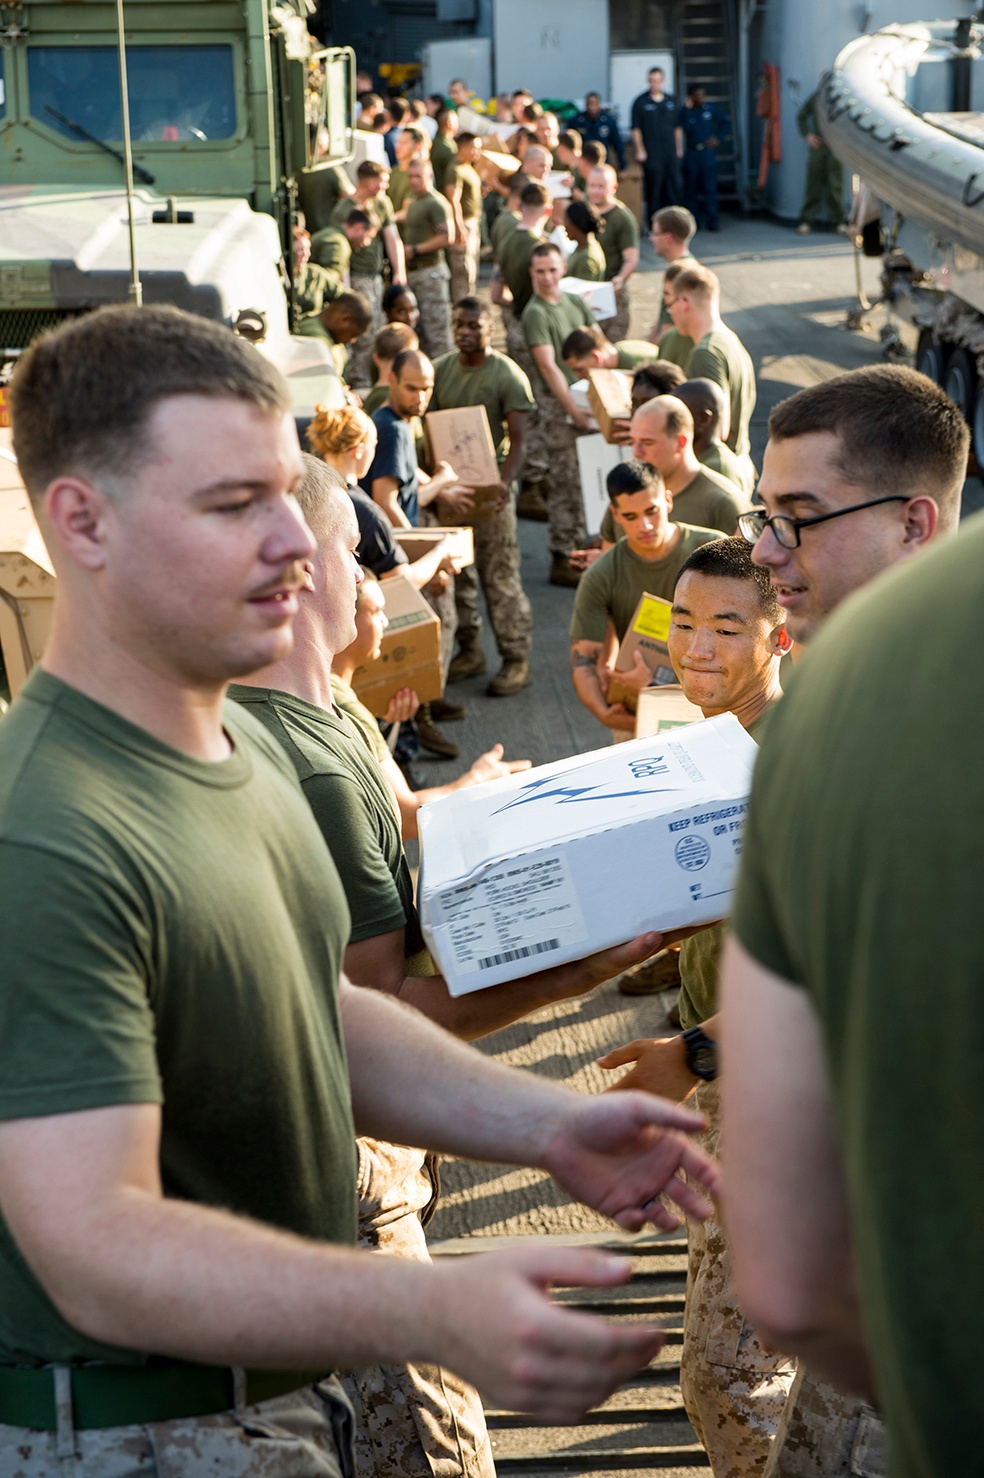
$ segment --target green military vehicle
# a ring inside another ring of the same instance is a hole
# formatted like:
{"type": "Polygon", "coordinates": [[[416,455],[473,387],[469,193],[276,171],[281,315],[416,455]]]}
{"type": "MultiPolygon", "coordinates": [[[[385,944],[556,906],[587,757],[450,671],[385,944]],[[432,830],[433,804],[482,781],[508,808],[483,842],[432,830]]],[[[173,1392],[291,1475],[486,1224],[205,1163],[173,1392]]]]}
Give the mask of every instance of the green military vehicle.
{"type": "MultiPolygon", "coordinates": [[[[145,303],[170,303],[241,329],[289,376],[298,420],[308,419],[315,404],[340,405],[344,393],[322,342],[293,336],[292,227],[298,190],[351,156],[355,58],[349,48],[318,51],[307,30],[308,0],[125,0],[125,36],[132,154],[135,257],[145,303]]],[[[0,0],[0,383],[18,355],[43,328],[103,304],[128,301],[132,268],[123,145],[116,0],[0,0]]]]}

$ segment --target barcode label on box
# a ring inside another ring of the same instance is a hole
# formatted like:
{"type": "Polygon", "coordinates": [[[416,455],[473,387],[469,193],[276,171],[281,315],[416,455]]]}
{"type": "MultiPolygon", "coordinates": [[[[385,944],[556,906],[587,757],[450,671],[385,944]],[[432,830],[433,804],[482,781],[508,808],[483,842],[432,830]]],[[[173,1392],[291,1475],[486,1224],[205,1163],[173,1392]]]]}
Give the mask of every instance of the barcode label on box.
{"type": "Polygon", "coordinates": [[[566,860],[560,851],[538,855],[529,861],[514,858],[475,880],[443,891],[439,896],[440,914],[460,973],[477,973],[559,950],[589,937],[566,860]]]}

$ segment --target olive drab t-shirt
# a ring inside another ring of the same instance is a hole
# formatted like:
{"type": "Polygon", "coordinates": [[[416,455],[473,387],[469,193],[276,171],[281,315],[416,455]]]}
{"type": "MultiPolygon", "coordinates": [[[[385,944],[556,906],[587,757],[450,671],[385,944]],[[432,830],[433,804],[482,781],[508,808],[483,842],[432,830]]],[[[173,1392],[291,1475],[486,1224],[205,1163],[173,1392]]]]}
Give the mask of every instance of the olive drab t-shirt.
{"type": "Polygon", "coordinates": [[[512,295],[512,310],[516,318],[520,317],[533,296],[532,282],[529,269],[533,251],[536,247],[545,243],[546,238],[542,234],[519,227],[515,227],[500,238],[497,260],[502,276],[512,295]]]}
{"type": "Polygon", "coordinates": [[[606,271],[606,260],[597,237],[590,235],[585,246],[576,248],[568,259],[566,266],[566,274],[579,280],[592,281],[600,281],[605,279],[606,271]]]}
{"type": "Polygon", "coordinates": [[[984,947],[981,732],[984,727],[984,666],[973,656],[974,638],[984,622],[984,521],[978,514],[959,532],[877,578],[832,614],[809,647],[769,725],[755,771],[731,929],[754,960],[793,986],[805,988],[819,1023],[851,1208],[865,1327],[889,1438],[889,1470],[895,1478],[945,1478],[974,1469],[980,1442],[980,1311],[984,1304],[984,1183],[984,1092],[982,1010],[984,947]]]}
{"type": "Polygon", "coordinates": [[[685,371],[694,347],[691,337],[683,335],[676,329],[669,329],[661,338],[657,347],[659,358],[675,364],[685,371]]]}
{"type": "Polygon", "coordinates": [[[383,274],[385,251],[383,232],[387,227],[394,224],[394,208],[387,194],[382,192],[359,204],[351,197],[338,203],[332,213],[332,226],[340,227],[354,209],[360,209],[369,216],[375,228],[371,241],[352,252],[349,270],[352,276],[379,277],[383,274]]]}
{"type": "MultiPolygon", "coordinates": [[[[165,1195],[228,1210],[310,1238],[350,1244],[356,1233],[356,1159],[347,1067],[338,1006],[338,984],[350,917],[337,872],[285,754],[246,713],[227,703],[223,721],[234,751],[224,762],[207,763],[175,750],[38,668],[0,725],[0,1026],[4,1047],[0,1119],[29,1118],[129,1104],[162,1104],[161,1170],[165,1195]]],[[[105,1345],[67,1325],[29,1270],[5,1226],[0,1222],[0,1363],[101,1362],[140,1366],[146,1355],[105,1345]]]]}
{"type": "Polygon", "coordinates": [[[641,365],[654,363],[659,357],[659,350],[657,346],[649,341],[628,339],[616,342],[617,358],[616,368],[625,371],[632,371],[641,365]]]}
{"type": "Polygon", "coordinates": [[[576,590],[570,630],[570,639],[604,642],[609,620],[620,642],[632,620],[641,597],[647,593],[670,601],[679,569],[696,548],[721,536],[716,530],[679,525],[680,536],[674,549],[659,561],[644,561],[634,554],[623,538],[585,571],[576,590]]]}
{"type": "Polygon", "coordinates": [[[750,357],[737,335],[727,328],[710,330],[694,347],[685,367],[688,379],[705,378],[720,386],[729,397],[731,405],[731,426],[725,443],[739,456],[748,455],[750,448],[749,427],[756,400],[756,386],[754,368],[750,357]]]}
{"type": "Polygon", "coordinates": [[[457,143],[438,132],[431,146],[430,160],[434,175],[434,188],[438,191],[443,191],[447,170],[457,155],[457,143]]]}
{"type": "Polygon", "coordinates": [[[395,212],[399,212],[412,198],[407,173],[401,166],[395,166],[390,173],[390,177],[386,192],[395,212]]]}
{"type": "MultiPolygon", "coordinates": [[[[346,279],[349,273],[352,257],[351,245],[343,232],[337,225],[333,224],[313,235],[311,242],[311,259],[318,265],[342,279],[346,279]]],[[[346,215],[354,207],[348,199],[338,203],[346,215]]]]}
{"type": "Polygon", "coordinates": [[[536,405],[527,376],[515,362],[501,353],[490,351],[484,365],[473,367],[463,365],[459,354],[455,351],[437,358],[434,364],[434,389],[429,407],[433,411],[469,406],[484,405],[487,411],[491,434],[500,468],[508,455],[510,446],[505,417],[512,411],[533,411],[536,405]]]}
{"type": "Polygon", "coordinates": [[[516,214],[503,208],[492,223],[489,230],[489,234],[495,260],[499,262],[499,254],[502,243],[510,233],[518,227],[519,219],[516,214]]]}
{"type": "Polygon", "coordinates": [[[458,185],[461,189],[461,212],[464,221],[475,220],[482,214],[482,186],[480,177],[472,165],[453,160],[449,165],[444,176],[444,190],[458,185]]]}
{"type": "MultiPolygon", "coordinates": [[[[731,536],[736,533],[738,516],[750,508],[749,501],[736,485],[705,467],[701,467],[689,484],[681,491],[673,494],[670,515],[673,522],[717,530],[719,534],[731,536]]],[[[623,530],[615,523],[610,504],[604,514],[600,530],[602,538],[610,544],[624,537],[623,530]]]]}
{"type": "Polygon", "coordinates": [[[406,928],[405,954],[413,954],[423,945],[413,897],[413,882],[402,845],[400,821],[393,793],[363,735],[346,714],[331,712],[282,691],[232,685],[230,695],[258,720],[288,755],[341,878],[351,916],[351,941],[356,942],[406,928]]]}
{"type": "MultiPolygon", "coordinates": [[[[562,350],[566,338],[574,329],[595,325],[594,315],[581,297],[561,291],[559,304],[552,304],[539,297],[532,297],[522,314],[522,325],[526,342],[530,349],[543,345],[553,345],[556,364],[570,386],[578,378],[564,360],[562,350]]],[[[550,394],[538,369],[536,377],[540,393],[550,394]]]]}
{"type": "MultiPolygon", "coordinates": [[[[428,192],[411,200],[403,226],[403,236],[407,247],[415,246],[434,237],[442,227],[446,230],[449,242],[453,234],[453,217],[450,204],[444,197],[433,192],[428,192]]],[[[408,269],[434,267],[444,260],[444,251],[442,249],[415,255],[410,254],[408,269]]]]}
{"type": "Polygon", "coordinates": [[[610,280],[620,271],[623,263],[623,251],[639,246],[639,225],[634,215],[621,201],[616,201],[608,211],[601,213],[604,221],[604,230],[599,239],[606,261],[605,279],[610,280]]]}

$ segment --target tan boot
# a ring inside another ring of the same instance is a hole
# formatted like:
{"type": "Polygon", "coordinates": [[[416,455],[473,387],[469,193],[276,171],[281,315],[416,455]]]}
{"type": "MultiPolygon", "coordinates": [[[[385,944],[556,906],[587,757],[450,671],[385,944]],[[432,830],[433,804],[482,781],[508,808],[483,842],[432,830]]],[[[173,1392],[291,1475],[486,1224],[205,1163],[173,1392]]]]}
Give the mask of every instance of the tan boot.
{"type": "Polygon", "coordinates": [[[452,660],[448,672],[447,683],[452,684],[465,680],[470,677],[483,674],[487,671],[486,659],[480,646],[475,645],[462,648],[452,660]]]}
{"type": "Polygon", "coordinates": [[[488,684],[486,691],[489,696],[511,696],[531,684],[533,680],[527,659],[505,659],[499,672],[488,684]]]}

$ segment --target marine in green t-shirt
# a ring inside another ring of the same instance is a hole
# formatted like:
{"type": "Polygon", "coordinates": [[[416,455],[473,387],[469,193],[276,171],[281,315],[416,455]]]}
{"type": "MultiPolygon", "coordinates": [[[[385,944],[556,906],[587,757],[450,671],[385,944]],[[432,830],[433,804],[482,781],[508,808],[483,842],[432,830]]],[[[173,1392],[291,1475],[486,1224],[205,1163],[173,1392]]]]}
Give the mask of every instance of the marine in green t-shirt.
{"type": "Polygon", "coordinates": [[[567,261],[566,267],[567,275],[579,280],[592,281],[605,281],[607,264],[604,253],[597,238],[591,234],[584,246],[576,248],[567,261]]]}
{"type": "Polygon", "coordinates": [[[440,191],[444,189],[446,173],[450,165],[457,155],[457,146],[454,140],[439,132],[431,144],[430,159],[434,174],[435,188],[440,191]]]}
{"type": "Polygon", "coordinates": [[[513,360],[496,351],[490,350],[484,364],[474,368],[464,365],[457,350],[434,361],[434,388],[429,407],[433,411],[468,406],[484,405],[487,411],[490,429],[500,469],[506,461],[510,447],[506,418],[513,411],[528,412],[536,408],[528,378],[513,360]]]}
{"type": "Polygon", "coordinates": [[[533,295],[529,269],[533,251],[538,246],[544,244],[546,238],[539,233],[528,230],[517,223],[516,227],[500,238],[498,263],[502,277],[512,296],[513,314],[520,317],[533,295]]]}
{"type": "Polygon", "coordinates": [[[339,228],[354,209],[360,209],[369,216],[374,228],[374,233],[370,241],[352,252],[349,270],[352,276],[382,277],[385,259],[385,248],[383,233],[387,227],[394,225],[394,208],[387,194],[381,192],[361,200],[351,197],[338,203],[332,213],[332,225],[339,228]]]}
{"type": "Polygon", "coordinates": [[[461,194],[460,200],[462,217],[465,222],[478,219],[482,210],[482,182],[473,165],[455,160],[449,164],[444,177],[444,190],[460,186],[461,194]]]}
{"type": "Polygon", "coordinates": [[[352,194],[353,184],[344,168],[339,165],[328,165],[309,170],[300,171],[297,176],[300,203],[306,219],[307,228],[312,234],[330,225],[332,214],[339,200],[352,194]]]}
{"type": "MultiPolygon", "coordinates": [[[[412,199],[408,207],[402,233],[407,248],[415,248],[419,243],[429,241],[444,228],[450,241],[453,230],[453,218],[449,202],[431,189],[412,199]]],[[[411,251],[408,264],[415,269],[437,266],[444,258],[444,252],[435,250],[421,254],[411,251]]]]}
{"type": "Polygon", "coordinates": [[[391,757],[390,751],[383,737],[375,718],[357,696],[351,686],[333,670],[330,676],[330,684],[332,699],[335,706],[355,723],[365,740],[377,763],[382,763],[391,757]]]}
{"type": "MultiPolygon", "coordinates": [[[[574,329],[595,325],[594,315],[581,297],[561,290],[559,303],[553,304],[538,296],[532,296],[522,314],[522,327],[527,344],[531,350],[540,345],[551,345],[554,349],[557,367],[564,376],[568,385],[573,384],[577,376],[564,360],[562,352],[564,342],[574,329]]],[[[536,378],[545,393],[547,388],[538,369],[536,378]]]]}
{"type": "MultiPolygon", "coordinates": [[[[352,257],[352,248],[344,232],[337,225],[331,225],[313,235],[311,242],[311,258],[319,266],[334,274],[340,280],[346,280],[349,274],[352,257]]],[[[346,217],[354,207],[350,199],[339,203],[346,217]]]]}
{"type": "Polygon", "coordinates": [[[351,915],[350,941],[356,942],[398,929],[406,929],[405,954],[414,954],[423,944],[413,898],[413,883],[403,848],[393,794],[362,734],[346,714],[334,713],[282,691],[233,684],[229,695],[249,710],[287,754],[337,868],[351,915]]]}
{"type": "Polygon", "coordinates": [[[489,234],[494,258],[498,264],[500,251],[503,242],[508,235],[517,228],[519,221],[518,214],[503,208],[491,225],[489,234]]]}
{"type": "Polygon", "coordinates": [[[624,537],[585,571],[577,588],[570,627],[570,641],[604,642],[609,620],[620,642],[629,628],[640,598],[647,593],[670,601],[679,569],[696,547],[721,537],[718,531],[678,524],[679,534],[668,553],[658,560],[646,560],[634,552],[624,537]]]}
{"type": "Polygon", "coordinates": [[[399,213],[408,202],[411,197],[409,182],[406,170],[400,166],[396,166],[391,171],[386,193],[393,207],[394,213],[399,213]]]}
{"type": "Polygon", "coordinates": [[[644,364],[650,364],[656,361],[660,356],[660,352],[657,346],[649,341],[627,339],[619,341],[614,346],[617,352],[616,368],[625,371],[631,371],[644,364]]]}
{"type": "Polygon", "coordinates": [[[660,359],[666,360],[677,365],[686,371],[694,346],[693,340],[675,329],[671,329],[662,335],[656,348],[660,359]]]}
{"type": "Polygon", "coordinates": [[[320,339],[327,344],[330,356],[340,378],[344,378],[348,362],[348,351],[346,345],[338,343],[325,325],[322,315],[316,313],[305,317],[300,320],[296,331],[298,335],[320,339]]]}
{"type": "Polygon", "coordinates": [[[695,450],[699,460],[711,471],[715,472],[745,492],[750,491],[746,485],[747,480],[745,470],[746,466],[724,442],[716,440],[700,451],[695,450]]]}
{"type": "Polygon", "coordinates": [[[822,1133],[835,1129],[847,1190],[864,1325],[889,1438],[889,1469],[898,1478],[946,1478],[973,1468],[979,1441],[979,1313],[984,1295],[984,1196],[976,1169],[984,1157],[980,1022],[984,953],[980,878],[984,777],[979,744],[984,705],[984,668],[968,656],[968,641],[984,619],[984,522],[977,516],[958,535],[881,576],[827,619],[770,724],[755,773],[732,922],[738,941],[756,964],[807,994],[819,1027],[833,1112],[822,1133]],[[925,1173],[944,1193],[919,1193],[925,1173]]]}
{"type": "MultiPolygon", "coordinates": [[[[340,881],[285,755],[250,717],[229,703],[222,718],[234,750],[224,762],[202,762],[167,745],[40,669],[35,669],[0,728],[0,943],[4,964],[0,985],[4,1046],[0,1118],[22,1119],[121,1105],[163,1104],[160,1163],[165,1196],[221,1208],[309,1238],[349,1244],[354,1240],[356,1205],[354,1132],[336,989],[350,920],[340,881]]],[[[140,1366],[148,1358],[138,1350],[112,1348],[70,1326],[47,1297],[4,1226],[0,1264],[0,1361],[8,1365],[101,1362],[140,1366]]]]}
{"type": "Polygon", "coordinates": [[[634,214],[620,201],[616,201],[609,209],[599,212],[604,222],[604,229],[599,240],[606,262],[605,279],[610,280],[616,276],[622,268],[624,250],[639,247],[639,226],[634,214]]]}
{"type": "Polygon", "coordinates": [[[739,457],[748,455],[750,450],[749,427],[756,400],[756,386],[754,369],[750,356],[733,330],[723,327],[707,332],[694,347],[684,367],[688,379],[705,378],[720,386],[729,397],[731,406],[731,427],[725,442],[739,457]]]}
{"type": "MultiPolygon", "coordinates": [[[[673,522],[717,530],[721,534],[732,536],[736,533],[738,516],[751,506],[739,488],[711,470],[702,467],[684,488],[673,492],[670,516],[673,522]]],[[[610,507],[605,511],[600,530],[601,536],[607,543],[613,543],[625,534],[615,523],[610,507]]]]}

